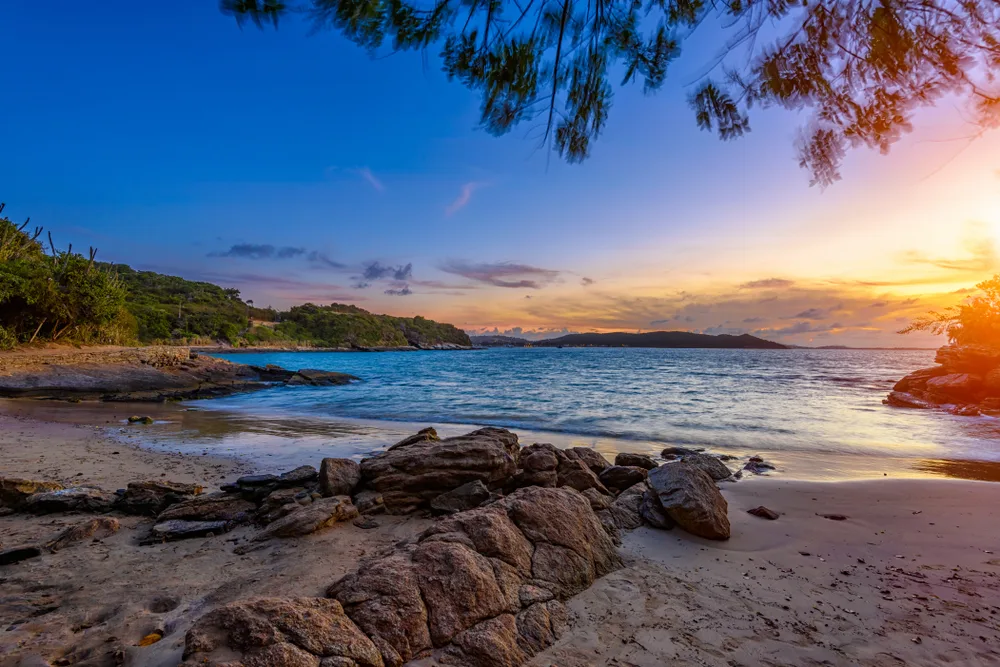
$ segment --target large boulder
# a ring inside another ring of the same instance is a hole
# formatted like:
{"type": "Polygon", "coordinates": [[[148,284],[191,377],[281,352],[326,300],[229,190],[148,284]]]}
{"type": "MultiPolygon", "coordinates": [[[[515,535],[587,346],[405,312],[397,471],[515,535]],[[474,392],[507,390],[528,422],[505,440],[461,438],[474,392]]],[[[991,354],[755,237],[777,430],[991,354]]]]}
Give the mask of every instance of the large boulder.
{"type": "Polygon", "coordinates": [[[909,374],[898,381],[893,388],[894,391],[902,392],[925,391],[927,381],[933,378],[948,374],[948,371],[942,366],[935,366],[928,368],[920,369],[909,374]]]}
{"type": "Polygon", "coordinates": [[[647,468],[636,466],[632,466],[615,465],[603,470],[598,477],[600,482],[606,487],[610,489],[621,490],[627,489],[645,480],[648,473],[647,468]]]}
{"type": "Polygon", "coordinates": [[[639,507],[639,514],[642,521],[655,528],[666,530],[672,529],[676,524],[663,507],[656,492],[650,489],[643,494],[639,507]]]}
{"type": "Polygon", "coordinates": [[[10,477],[12,478],[0,478],[0,506],[16,508],[26,499],[33,494],[62,490],[64,485],[54,482],[32,480],[10,477]]]}
{"type": "Polygon", "coordinates": [[[732,471],[716,457],[706,454],[693,454],[682,457],[681,461],[704,471],[715,481],[726,479],[732,476],[732,471]]]}
{"type": "Polygon", "coordinates": [[[276,537],[298,537],[312,533],[336,523],[350,520],[356,518],[359,514],[348,496],[336,496],[317,500],[307,505],[300,506],[285,516],[272,522],[253,539],[260,541],[276,537]]]}
{"type": "Polygon", "coordinates": [[[557,472],[557,487],[569,487],[581,492],[591,488],[595,489],[605,494],[609,493],[592,469],[579,459],[567,458],[560,462],[557,472]]]}
{"type": "Polygon", "coordinates": [[[623,491],[611,504],[609,511],[615,526],[620,530],[632,530],[642,525],[642,518],[640,511],[645,494],[648,490],[646,483],[640,482],[623,491]]]}
{"type": "Polygon", "coordinates": [[[727,514],[728,506],[726,501],[710,476],[701,469],[685,462],[662,465],[649,473],[647,483],[657,497],[666,513],[683,529],[695,535],[709,539],[724,540],[730,538],[730,525],[727,514]]]}
{"type": "Polygon", "coordinates": [[[158,521],[182,520],[193,521],[223,521],[233,523],[245,523],[250,521],[257,508],[256,504],[240,497],[222,492],[201,495],[186,501],[170,506],[157,517],[158,521]]]}
{"type": "Polygon", "coordinates": [[[361,479],[361,471],[360,466],[357,462],[350,459],[338,458],[323,458],[319,473],[320,490],[324,496],[351,495],[361,479]]]}
{"type": "Polygon", "coordinates": [[[320,667],[385,667],[378,649],[345,614],[338,601],[320,598],[259,598],[229,604],[210,612],[198,620],[186,634],[183,667],[320,667]]]}
{"type": "Polygon", "coordinates": [[[611,465],[599,452],[589,447],[575,447],[564,450],[565,455],[569,458],[578,460],[582,462],[596,474],[598,474],[611,465]]]}
{"type": "Polygon", "coordinates": [[[428,505],[431,500],[466,483],[478,480],[490,488],[501,486],[516,473],[519,450],[517,436],[506,429],[484,428],[462,436],[439,440],[433,430],[421,432],[396,444],[385,452],[361,462],[362,477],[367,486],[382,494],[386,509],[391,513],[403,514],[428,505]]]}
{"type": "Polygon", "coordinates": [[[201,485],[152,480],[153,481],[131,482],[115,503],[115,510],[128,514],[151,516],[157,516],[169,506],[188,500],[202,493],[201,485]]]}
{"type": "Polygon", "coordinates": [[[934,408],[933,404],[914,395],[903,391],[891,391],[888,395],[882,402],[886,405],[903,408],[925,409],[934,408]]]}
{"type": "Polygon", "coordinates": [[[615,458],[614,465],[618,466],[635,467],[639,467],[650,470],[659,466],[650,456],[642,454],[622,452],[617,454],[615,458]]]}
{"type": "Polygon", "coordinates": [[[613,544],[583,496],[571,490],[532,487],[518,490],[503,500],[439,520],[412,543],[398,545],[393,552],[370,561],[329,587],[328,594],[340,601],[347,615],[374,641],[387,667],[398,667],[415,658],[428,656],[442,664],[517,667],[551,644],[565,627],[565,610],[558,601],[586,589],[594,580],[621,565],[613,544]]]}
{"type": "Polygon", "coordinates": [[[36,514],[44,514],[62,512],[84,512],[99,513],[110,512],[117,498],[117,494],[94,487],[86,487],[83,486],[32,494],[21,503],[21,510],[36,514]]]}

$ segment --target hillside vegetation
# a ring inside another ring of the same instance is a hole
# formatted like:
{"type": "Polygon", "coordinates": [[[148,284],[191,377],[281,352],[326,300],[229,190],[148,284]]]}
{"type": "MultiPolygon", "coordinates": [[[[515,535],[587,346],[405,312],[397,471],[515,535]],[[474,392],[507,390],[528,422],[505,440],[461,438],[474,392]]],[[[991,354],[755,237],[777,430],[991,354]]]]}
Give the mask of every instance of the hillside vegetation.
{"type": "Polygon", "coordinates": [[[675,348],[718,348],[741,349],[786,349],[785,345],[756,337],[748,334],[736,335],[723,334],[717,335],[700,334],[682,331],[659,331],[635,334],[621,332],[601,334],[595,333],[571,334],[557,338],[540,341],[535,345],[542,346],[590,346],[613,347],[675,348]]]}
{"type": "Polygon", "coordinates": [[[419,316],[410,318],[374,314],[355,306],[342,304],[293,306],[288,312],[253,307],[253,301],[243,301],[238,290],[147,271],[138,271],[127,266],[95,261],[97,249],[91,249],[88,258],[72,251],[72,246],[58,251],[50,237],[48,247],[42,245],[42,228],[28,229],[28,222],[18,225],[0,216],[0,350],[35,342],[127,345],[139,343],[196,344],[226,343],[235,346],[263,345],[356,348],[448,345],[472,345],[467,335],[452,325],[435,322],[419,316]]]}

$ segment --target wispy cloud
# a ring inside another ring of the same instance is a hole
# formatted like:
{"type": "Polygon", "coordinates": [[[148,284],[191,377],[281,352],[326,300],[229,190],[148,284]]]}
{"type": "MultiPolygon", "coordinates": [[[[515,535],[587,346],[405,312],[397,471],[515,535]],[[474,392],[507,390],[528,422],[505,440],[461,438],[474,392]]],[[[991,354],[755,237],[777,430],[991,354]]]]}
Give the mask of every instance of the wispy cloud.
{"type": "Polygon", "coordinates": [[[384,192],[386,188],[381,180],[377,178],[370,168],[366,167],[363,167],[352,170],[370,184],[377,192],[384,192]]]}
{"type": "Polygon", "coordinates": [[[984,272],[996,270],[1000,263],[994,239],[985,225],[981,223],[969,223],[966,227],[963,245],[967,253],[967,257],[953,258],[930,257],[916,251],[910,251],[904,254],[903,258],[907,263],[926,264],[945,270],[965,272],[984,272]]]}
{"type": "Polygon", "coordinates": [[[439,265],[439,269],[444,272],[464,277],[471,280],[505,288],[516,288],[539,289],[546,284],[553,282],[559,276],[559,271],[535,267],[530,265],[508,262],[486,263],[472,263],[461,260],[450,260],[439,265]]]}
{"type": "Polygon", "coordinates": [[[228,250],[209,252],[208,257],[231,257],[255,260],[268,259],[288,259],[300,256],[306,253],[305,248],[291,247],[276,247],[270,244],[262,244],[242,243],[233,245],[228,250]]]}
{"type": "Polygon", "coordinates": [[[446,215],[450,216],[462,209],[469,203],[474,193],[487,183],[476,181],[471,181],[462,185],[459,195],[445,208],[446,215]]]}
{"type": "Polygon", "coordinates": [[[378,261],[372,261],[364,267],[363,276],[365,280],[372,281],[387,278],[398,281],[404,281],[409,280],[412,276],[412,263],[407,263],[406,265],[390,266],[381,265],[378,261]]]}
{"type": "Polygon", "coordinates": [[[768,278],[747,282],[739,285],[739,289],[778,289],[790,287],[794,285],[794,281],[780,278],[768,278]]]}
{"type": "Polygon", "coordinates": [[[347,268],[345,264],[333,260],[324,253],[317,251],[311,251],[308,256],[307,259],[314,267],[339,270],[347,268]]]}
{"type": "Polygon", "coordinates": [[[586,287],[594,284],[596,281],[588,277],[582,277],[581,282],[582,285],[586,287]]]}
{"type": "Polygon", "coordinates": [[[384,290],[384,294],[392,296],[407,296],[413,293],[409,286],[404,284],[400,287],[396,288],[392,288],[384,290]]]}

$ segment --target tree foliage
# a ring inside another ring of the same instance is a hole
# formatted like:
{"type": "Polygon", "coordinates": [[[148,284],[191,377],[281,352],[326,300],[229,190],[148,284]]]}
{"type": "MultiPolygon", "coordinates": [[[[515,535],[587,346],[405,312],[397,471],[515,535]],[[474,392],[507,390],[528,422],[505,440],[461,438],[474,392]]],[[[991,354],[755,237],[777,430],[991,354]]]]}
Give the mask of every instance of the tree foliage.
{"type": "Polygon", "coordinates": [[[718,55],[690,97],[697,125],[729,140],[750,131],[749,112],[755,106],[809,111],[798,145],[800,165],[810,172],[813,184],[828,185],[839,178],[839,166],[850,147],[865,146],[885,152],[910,128],[915,110],[953,94],[968,103],[980,131],[1000,125],[1000,96],[995,77],[1000,68],[1000,0],[585,0],[309,0],[299,9],[275,0],[221,0],[221,9],[242,24],[275,25],[288,11],[304,11],[317,29],[334,29],[370,52],[388,44],[395,50],[426,49],[438,44],[445,73],[481,95],[481,126],[493,134],[504,134],[522,122],[539,121],[544,143],[551,140],[557,153],[571,163],[585,159],[605,126],[612,101],[612,78],[624,84],[640,80],[646,93],[663,85],[670,63],[680,55],[682,41],[703,25],[719,31],[718,55]],[[765,40],[765,30],[782,36],[765,40]]]}
{"type": "Polygon", "coordinates": [[[917,319],[899,333],[926,331],[936,334],[946,334],[950,341],[959,344],[977,344],[1000,346],[1000,273],[989,280],[980,283],[976,286],[982,293],[968,299],[964,304],[946,309],[942,312],[931,312],[917,319]]]}

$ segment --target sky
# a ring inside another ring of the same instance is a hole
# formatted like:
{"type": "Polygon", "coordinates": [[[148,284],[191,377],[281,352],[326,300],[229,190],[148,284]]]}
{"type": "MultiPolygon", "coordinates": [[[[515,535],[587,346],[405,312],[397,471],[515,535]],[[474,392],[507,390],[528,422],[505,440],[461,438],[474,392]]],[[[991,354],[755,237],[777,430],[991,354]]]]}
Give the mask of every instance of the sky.
{"type": "Polygon", "coordinates": [[[498,139],[477,128],[479,98],[443,75],[435,52],[371,56],[333,32],[318,32],[294,18],[275,30],[240,29],[209,0],[174,3],[41,3],[13,0],[0,6],[6,58],[0,68],[0,197],[10,218],[45,226],[60,246],[97,247],[103,260],[238,288],[258,306],[341,302],[392,315],[423,315],[474,331],[547,338],[560,332],[680,330],[750,334],[799,345],[933,346],[940,340],[896,334],[913,316],[963,301],[976,283],[1000,271],[1000,131],[972,140],[967,111],[953,100],[917,115],[915,130],[884,156],[862,148],[848,155],[840,183],[816,189],[796,163],[794,141],[805,118],[780,110],[756,111],[749,136],[727,143],[697,129],[687,99],[714,51],[709,39],[692,40],[657,94],[644,95],[640,86],[616,88],[608,126],[584,164],[567,165],[538,145],[538,126],[523,126],[498,139]]]}

